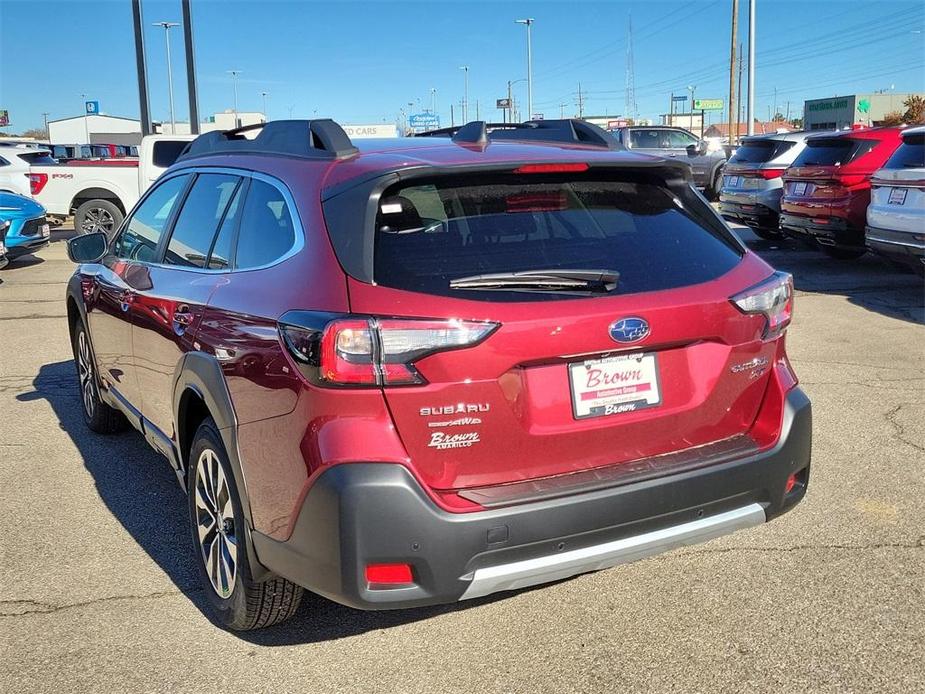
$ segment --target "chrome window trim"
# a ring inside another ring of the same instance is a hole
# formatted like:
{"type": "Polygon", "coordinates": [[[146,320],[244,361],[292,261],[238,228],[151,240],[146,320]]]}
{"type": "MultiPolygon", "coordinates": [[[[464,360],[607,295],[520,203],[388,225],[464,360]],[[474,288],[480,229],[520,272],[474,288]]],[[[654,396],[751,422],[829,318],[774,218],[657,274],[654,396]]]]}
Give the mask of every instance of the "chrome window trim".
{"type": "MultiPolygon", "coordinates": [[[[272,262],[260,266],[237,269],[211,268],[201,268],[162,263],[148,262],[132,260],[133,263],[150,267],[171,269],[202,274],[227,274],[259,271],[273,267],[289,259],[302,251],[305,246],[305,234],[303,225],[293,197],[287,185],[278,178],[259,172],[231,167],[203,166],[193,166],[170,171],[155,180],[125,218],[117,233],[113,237],[113,243],[124,231],[136,211],[144,202],[154,189],[168,180],[177,176],[203,173],[232,175],[261,181],[275,187],[283,196],[285,202],[289,209],[295,235],[295,242],[287,252],[272,262]]],[[[173,224],[169,232],[173,234],[173,224]]]]}

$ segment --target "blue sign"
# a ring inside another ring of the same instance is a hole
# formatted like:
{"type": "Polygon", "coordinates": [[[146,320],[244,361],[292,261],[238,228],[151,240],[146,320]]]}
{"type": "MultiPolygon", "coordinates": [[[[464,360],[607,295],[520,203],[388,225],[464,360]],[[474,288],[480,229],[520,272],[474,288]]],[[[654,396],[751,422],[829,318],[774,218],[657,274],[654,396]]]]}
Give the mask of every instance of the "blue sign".
{"type": "Polygon", "coordinates": [[[85,104],[86,114],[91,115],[99,115],[99,101],[86,101],[85,104]]]}
{"type": "Polygon", "coordinates": [[[675,102],[685,102],[689,99],[686,95],[682,95],[680,96],[672,96],[672,101],[675,102]]]}
{"type": "Polygon", "coordinates": [[[438,129],[440,126],[440,120],[438,115],[428,112],[409,115],[409,127],[416,129],[438,129]]]}

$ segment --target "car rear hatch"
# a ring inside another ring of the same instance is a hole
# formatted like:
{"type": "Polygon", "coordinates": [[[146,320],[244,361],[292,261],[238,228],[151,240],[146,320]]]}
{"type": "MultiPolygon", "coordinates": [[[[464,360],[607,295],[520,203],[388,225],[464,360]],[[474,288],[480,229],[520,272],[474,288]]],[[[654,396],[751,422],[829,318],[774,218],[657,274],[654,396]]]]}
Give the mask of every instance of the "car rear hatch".
{"type": "Polygon", "coordinates": [[[846,215],[851,195],[851,189],[866,182],[866,176],[861,172],[853,172],[845,168],[855,160],[875,147],[879,142],[868,139],[857,139],[841,136],[809,138],[804,149],[784,175],[784,191],[782,199],[782,211],[813,218],[820,223],[825,223],[825,218],[840,211],[846,215]]]}
{"type": "Polygon", "coordinates": [[[774,180],[782,176],[786,166],[774,161],[794,146],[796,142],[767,139],[746,139],[724,167],[724,193],[734,195],[749,194],[772,187],[774,180]]]}
{"type": "Polygon", "coordinates": [[[875,173],[871,181],[871,202],[868,211],[868,222],[873,226],[900,231],[923,232],[923,219],[925,219],[925,132],[920,133],[907,133],[903,138],[903,142],[882,168],[875,173]]]}
{"type": "MultiPolygon", "coordinates": [[[[385,373],[383,391],[394,422],[418,475],[434,489],[448,491],[503,484],[603,468],[686,449],[745,440],[762,399],[775,346],[760,339],[763,318],[743,314],[729,298],[772,272],[742,247],[717,217],[685,184],[669,187],[649,173],[524,166],[515,172],[425,176],[395,184],[370,199],[376,206],[372,277],[347,278],[352,315],[378,317],[380,351],[409,338],[403,319],[428,319],[428,330],[454,332],[450,347],[414,359],[411,369],[418,383],[392,384],[385,373]]],[[[335,248],[350,273],[344,254],[356,251],[357,238],[338,238],[337,214],[326,204],[325,212],[335,248]]]]}

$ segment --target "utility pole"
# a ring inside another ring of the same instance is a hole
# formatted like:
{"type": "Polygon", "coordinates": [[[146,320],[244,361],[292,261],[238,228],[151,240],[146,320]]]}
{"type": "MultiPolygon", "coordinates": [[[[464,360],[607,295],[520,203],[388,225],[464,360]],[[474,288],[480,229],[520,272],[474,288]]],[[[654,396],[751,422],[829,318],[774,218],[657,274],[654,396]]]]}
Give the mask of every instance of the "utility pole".
{"type": "Polygon", "coordinates": [[[787,103],[786,112],[786,120],[789,124],[790,118],[790,100],[789,100],[785,103],[787,103]]]}
{"type": "Polygon", "coordinates": [[[636,108],[634,78],[633,41],[632,23],[630,14],[628,20],[627,48],[626,55],[625,99],[625,107],[626,117],[635,123],[636,119],[636,108]]]}
{"type": "Polygon", "coordinates": [[[88,120],[88,116],[86,106],[86,94],[82,92],[81,96],[84,103],[84,114],[85,134],[86,142],[89,146],[90,142],[89,129],[88,120]]]}
{"type": "Polygon", "coordinates": [[[777,88],[775,85],[774,90],[774,103],[773,112],[774,116],[776,116],[778,112],[777,92],[777,88]]]}
{"type": "Polygon", "coordinates": [[[476,101],[476,121],[477,121],[481,120],[480,115],[480,103],[478,99],[476,101]]]}
{"type": "Polygon", "coordinates": [[[560,119],[564,119],[565,115],[565,107],[568,105],[565,103],[561,103],[559,104],[560,112],[560,119]]]}
{"type": "Polygon", "coordinates": [[[735,79],[736,61],[736,50],[738,27],[738,0],[732,0],[732,12],[730,54],[729,91],[729,99],[728,120],[729,144],[732,145],[738,137],[738,128],[734,129],[735,124],[736,106],[735,79]]]}
{"type": "Polygon", "coordinates": [[[743,59],[743,54],[742,43],[739,41],[738,73],[737,98],[737,123],[736,132],[738,133],[741,126],[742,118],[743,101],[742,96],[742,79],[744,66],[743,59]]]}
{"type": "Polygon", "coordinates": [[[141,0],[132,0],[133,20],[137,76],[139,93],[141,130],[143,136],[153,134],[153,128],[150,113],[150,105],[148,92],[145,49],[144,47],[143,20],[141,5],[141,0]]]}
{"type": "Polygon", "coordinates": [[[451,127],[455,127],[454,105],[451,102],[450,107],[451,123],[451,127]]]}
{"type": "Polygon", "coordinates": [[[533,89],[532,56],[532,41],[531,34],[532,24],[536,21],[532,18],[514,20],[516,23],[525,25],[527,30],[527,71],[528,93],[528,120],[532,119],[533,113],[533,89]]]}
{"type": "Polygon", "coordinates": [[[200,134],[198,101],[198,92],[196,84],[193,35],[190,0],[182,0],[182,7],[184,31],[185,54],[187,75],[190,128],[191,134],[200,134]]]}
{"type": "Polygon", "coordinates": [[[267,100],[268,92],[263,91],[259,93],[262,97],[263,103],[263,112],[265,121],[269,121],[267,106],[267,100]]]}
{"type": "Polygon", "coordinates": [[[468,123],[468,80],[469,66],[467,65],[459,67],[464,71],[464,96],[462,106],[462,119],[464,123],[468,123]]]}
{"type": "Polygon", "coordinates": [[[48,116],[51,114],[48,112],[42,112],[44,124],[45,139],[50,141],[50,136],[48,126],[48,116]]]}
{"type": "Polygon", "coordinates": [[[690,117],[689,130],[693,133],[693,122],[694,100],[694,96],[696,88],[696,85],[688,85],[688,90],[690,93],[690,117]]]}
{"type": "Polygon", "coordinates": [[[170,113],[171,125],[171,134],[176,136],[176,127],[174,103],[172,79],[172,72],[170,47],[169,30],[174,27],[180,26],[180,23],[163,21],[161,22],[154,22],[152,26],[161,26],[165,31],[165,35],[166,57],[170,113]]]}
{"type": "Polygon", "coordinates": [[[240,124],[238,120],[238,101],[237,78],[241,71],[237,70],[228,70],[227,72],[232,75],[234,95],[233,109],[234,119],[234,128],[240,127],[240,124]]]}
{"type": "MultiPolygon", "coordinates": [[[[433,86],[430,91],[431,91],[431,113],[436,116],[436,96],[437,90],[433,86]]],[[[452,103],[451,106],[452,109],[452,103]]]]}
{"type": "Polygon", "coordinates": [[[579,118],[583,118],[584,102],[582,91],[581,88],[581,84],[579,81],[578,86],[577,98],[578,116],[579,118]]]}
{"type": "Polygon", "coordinates": [[[748,85],[747,108],[746,117],[748,122],[747,127],[747,133],[750,135],[754,134],[754,107],[755,85],[755,22],[756,0],[749,0],[748,55],[748,85]]]}

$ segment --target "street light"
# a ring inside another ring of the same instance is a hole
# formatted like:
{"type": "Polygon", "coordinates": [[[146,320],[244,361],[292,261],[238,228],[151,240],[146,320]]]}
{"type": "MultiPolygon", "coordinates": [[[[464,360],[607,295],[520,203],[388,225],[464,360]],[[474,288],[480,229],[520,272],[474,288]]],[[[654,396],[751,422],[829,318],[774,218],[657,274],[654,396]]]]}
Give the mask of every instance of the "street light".
{"type": "Polygon", "coordinates": [[[527,71],[528,93],[528,119],[532,119],[533,115],[533,92],[532,69],[532,55],[531,32],[531,27],[535,20],[532,18],[514,20],[516,23],[525,25],[527,29],[527,71]]]}
{"type": "Polygon", "coordinates": [[[693,126],[694,96],[696,88],[696,85],[688,85],[687,89],[690,93],[690,125],[689,130],[693,133],[693,126]]]}
{"type": "Polygon", "coordinates": [[[237,82],[237,78],[241,71],[237,70],[228,70],[227,73],[231,74],[233,82],[234,96],[233,108],[234,122],[234,126],[235,128],[239,127],[237,111],[238,113],[238,101],[237,82]]]}
{"type": "Polygon", "coordinates": [[[463,106],[463,122],[468,124],[468,105],[469,101],[468,96],[468,78],[469,66],[465,65],[458,68],[464,71],[465,81],[464,95],[463,106]]]}
{"type": "Polygon", "coordinates": [[[259,93],[261,94],[263,101],[263,112],[265,121],[269,121],[268,113],[267,108],[267,100],[268,92],[263,91],[259,93]]]}
{"type": "Polygon", "coordinates": [[[154,22],[153,25],[162,27],[165,31],[166,59],[167,67],[168,86],[169,98],[170,116],[172,129],[171,134],[176,135],[176,128],[172,79],[171,57],[170,48],[169,32],[170,28],[180,26],[180,24],[175,22],[165,22],[154,22]]]}
{"type": "Polygon", "coordinates": [[[431,90],[431,98],[432,104],[431,113],[436,116],[436,97],[437,89],[432,86],[431,90]]]}

